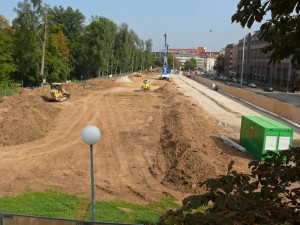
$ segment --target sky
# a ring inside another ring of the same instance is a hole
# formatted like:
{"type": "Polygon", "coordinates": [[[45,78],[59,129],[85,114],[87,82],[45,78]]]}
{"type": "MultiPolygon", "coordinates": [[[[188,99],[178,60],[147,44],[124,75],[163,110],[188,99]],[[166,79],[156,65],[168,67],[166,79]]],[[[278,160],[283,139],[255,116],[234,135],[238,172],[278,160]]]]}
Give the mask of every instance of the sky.
{"type": "MultiPolygon", "coordinates": [[[[118,25],[125,23],[143,40],[151,39],[153,43],[153,51],[164,50],[164,34],[167,33],[167,43],[170,48],[190,48],[205,47],[207,51],[219,51],[228,44],[237,43],[244,35],[244,30],[238,23],[231,23],[231,17],[236,11],[239,0],[208,0],[210,1],[202,0],[43,0],[43,3],[51,6],[49,7],[60,6],[66,8],[70,6],[74,10],[78,9],[86,18],[86,24],[90,24],[92,16],[99,16],[108,18],[118,25]]],[[[13,10],[21,0],[0,0],[0,15],[2,15],[11,22],[16,16],[13,10]]],[[[251,29],[245,29],[246,34],[249,32],[259,30],[260,24],[254,24],[251,29]]]]}

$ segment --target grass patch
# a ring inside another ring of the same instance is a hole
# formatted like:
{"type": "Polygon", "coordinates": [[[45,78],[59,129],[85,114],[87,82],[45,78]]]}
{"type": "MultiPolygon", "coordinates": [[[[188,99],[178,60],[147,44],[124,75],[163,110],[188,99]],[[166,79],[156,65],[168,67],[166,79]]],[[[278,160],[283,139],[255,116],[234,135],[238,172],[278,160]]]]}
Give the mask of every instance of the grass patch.
{"type": "Polygon", "coordinates": [[[1,89],[0,87],[0,99],[4,97],[5,96],[11,96],[15,94],[20,92],[22,89],[19,87],[11,89],[1,89]]]}
{"type": "MultiPolygon", "coordinates": [[[[91,221],[91,208],[90,199],[84,199],[74,196],[62,193],[58,191],[51,190],[43,193],[29,191],[17,197],[6,197],[0,199],[0,213],[19,214],[56,218],[91,221]],[[86,213],[87,206],[89,206],[87,211],[86,213]]],[[[137,204],[119,201],[116,202],[112,201],[96,201],[96,220],[101,222],[124,223],[137,223],[144,224],[148,222],[152,223],[156,223],[161,216],[169,209],[176,209],[181,206],[172,198],[162,199],[162,200],[145,205],[141,205],[137,204]]]]}
{"type": "MultiPolygon", "coordinates": [[[[149,222],[156,223],[161,216],[164,215],[167,210],[172,208],[173,209],[179,208],[181,206],[175,202],[176,200],[172,198],[168,198],[162,200],[145,205],[141,205],[125,202],[100,201],[96,202],[96,221],[107,222],[132,223],[141,223],[143,224],[149,222]]],[[[91,206],[89,209],[84,220],[91,221],[91,206]]]]}
{"type": "Polygon", "coordinates": [[[83,200],[75,196],[65,194],[55,191],[48,191],[44,193],[34,192],[28,192],[16,197],[8,197],[0,199],[0,213],[22,214],[38,216],[53,217],[71,219],[75,217],[78,212],[79,205],[81,202],[83,200]]]}

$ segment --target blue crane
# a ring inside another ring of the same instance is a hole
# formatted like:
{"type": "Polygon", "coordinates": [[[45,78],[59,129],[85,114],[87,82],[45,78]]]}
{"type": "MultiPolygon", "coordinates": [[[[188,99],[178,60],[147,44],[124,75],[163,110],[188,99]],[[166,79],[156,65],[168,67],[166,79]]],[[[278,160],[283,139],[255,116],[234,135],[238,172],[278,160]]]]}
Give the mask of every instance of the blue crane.
{"type": "Polygon", "coordinates": [[[164,58],[163,69],[163,70],[162,74],[161,79],[165,79],[169,80],[169,76],[168,61],[167,56],[168,52],[168,48],[169,46],[167,44],[167,34],[164,34],[165,40],[164,58]]]}

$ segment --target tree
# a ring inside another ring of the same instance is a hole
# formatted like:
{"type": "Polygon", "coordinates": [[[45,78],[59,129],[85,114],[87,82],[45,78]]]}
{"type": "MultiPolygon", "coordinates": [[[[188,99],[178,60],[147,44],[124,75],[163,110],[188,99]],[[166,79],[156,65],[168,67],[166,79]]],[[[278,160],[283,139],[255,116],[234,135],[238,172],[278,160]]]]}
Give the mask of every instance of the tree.
{"type": "Polygon", "coordinates": [[[218,74],[223,74],[224,72],[224,54],[219,54],[217,58],[214,66],[213,69],[217,71],[218,74]]]}
{"type": "MultiPolygon", "coordinates": [[[[168,54],[168,60],[169,68],[171,69],[175,68],[173,69],[179,69],[177,68],[181,67],[181,62],[177,59],[175,55],[171,54],[168,54]],[[174,62],[174,66],[173,64],[174,62]]],[[[196,66],[197,68],[197,65],[196,66]]]]}
{"type": "Polygon", "coordinates": [[[12,34],[12,32],[9,27],[8,21],[2,16],[0,16],[0,83],[7,85],[8,85],[12,82],[13,78],[13,74],[17,71],[17,66],[15,65],[14,58],[14,37],[12,34]]]}
{"type": "Polygon", "coordinates": [[[186,61],[185,65],[185,69],[195,69],[197,67],[197,63],[195,59],[194,58],[190,58],[192,59],[186,61]]]}
{"type": "Polygon", "coordinates": [[[67,80],[70,72],[69,61],[69,49],[67,44],[67,40],[65,36],[62,31],[58,28],[57,32],[53,32],[49,35],[47,49],[46,66],[46,70],[48,74],[47,79],[48,82],[63,82],[67,80]]]}
{"type": "Polygon", "coordinates": [[[155,67],[163,67],[163,63],[164,59],[162,58],[156,58],[155,57],[154,62],[155,67]]]}
{"type": "Polygon", "coordinates": [[[299,186],[300,178],[300,147],[278,153],[268,152],[263,161],[254,160],[248,164],[252,170],[251,174],[246,174],[238,173],[232,169],[233,161],[229,165],[227,174],[215,179],[208,179],[204,184],[208,190],[204,195],[189,196],[182,201],[183,207],[177,210],[169,210],[165,215],[160,218],[159,224],[174,224],[178,225],[207,224],[222,224],[226,225],[233,224],[300,224],[300,190],[299,186]]]}
{"type": "Polygon", "coordinates": [[[93,17],[93,21],[86,28],[85,39],[87,42],[86,44],[91,48],[88,52],[89,56],[89,62],[84,63],[88,63],[91,69],[89,74],[97,74],[99,77],[101,72],[104,73],[104,72],[108,73],[110,68],[110,64],[112,61],[114,53],[114,42],[115,44],[117,26],[114,22],[106,18],[102,17],[93,17]]]}
{"type": "Polygon", "coordinates": [[[144,68],[149,68],[154,66],[154,57],[151,53],[153,45],[152,41],[153,40],[149,39],[145,41],[145,46],[146,48],[144,54],[144,68]]]}
{"type": "Polygon", "coordinates": [[[274,63],[288,57],[292,56],[292,62],[296,62],[300,66],[300,47],[299,43],[300,31],[300,18],[299,14],[300,8],[300,0],[267,0],[262,2],[261,0],[240,0],[237,6],[237,12],[232,17],[232,22],[237,22],[241,24],[241,26],[251,28],[254,22],[261,22],[267,13],[271,13],[271,19],[268,20],[261,25],[260,30],[259,38],[269,43],[262,51],[265,53],[271,52],[270,61],[274,63]]]}
{"type": "Polygon", "coordinates": [[[131,62],[130,42],[130,35],[128,29],[128,25],[123,23],[122,25],[118,27],[116,39],[115,48],[116,56],[117,58],[119,71],[123,72],[127,72],[131,62]]]}
{"type": "Polygon", "coordinates": [[[19,30],[30,30],[34,35],[37,39],[40,45],[40,50],[41,54],[40,61],[40,71],[39,75],[37,79],[38,83],[40,83],[44,77],[45,59],[46,50],[47,26],[48,14],[49,6],[43,5],[41,0],[26,0],[18,3],[18,8],[14,8],[18,15],[14,22],[14,26],[19,30]]]}
{"type": "Polygon", "coordinates": [[[0,15],[0,30],[9,28],[10,27],[9,22],[3,15],[0,15]]]}
{"type": "Polygon", "coordinates": [[[27,28],[26,24],[26,20],[19,20],[23,24],[13,22],[13,27],[15,30],[15,44],[14,55],[16,64],[19,69],[15,75],[15,79],[21,83],[25,86],[33,86],[38,84],[40,75],[39,76],[39,72],[40,64],[39,66],[40,56],[40,45],[37,39],[31,31],[27,28]]]}
{"type": "Polygon", "coordinates": [[[84,25],[85,16],[78,10],[73,10],[70,6],[65,9],[61,6],[59,6],[49,10],[49,17],[48,15],[49,26],[52,27],[55,25],[60,26],[63,33],[67,42],[69,50],[69,57],[68,62],[70,73],[70,79],[74,78],[80,80],[81,76],[85,76],[85,69],[84,65],[86,64],[87,57],[83,54],[88,47],[84,41],[83,43],[83,35],[85,26],[84,25]]]}

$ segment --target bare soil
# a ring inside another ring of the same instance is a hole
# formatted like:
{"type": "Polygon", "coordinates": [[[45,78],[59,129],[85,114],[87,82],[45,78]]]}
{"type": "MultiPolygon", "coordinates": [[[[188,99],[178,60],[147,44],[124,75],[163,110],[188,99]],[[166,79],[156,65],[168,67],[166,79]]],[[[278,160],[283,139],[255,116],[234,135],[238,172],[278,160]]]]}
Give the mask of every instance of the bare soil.
{"type": "Polygon", "coordinates": [[[204,188],[200,186],[203,181],[226,173],[229,162],[234,161],[234,167],[237,171],[248,172],[248,162],[252,159],[249,155],[238,151],[225,144],[219,139],[220,135],[225,133],[228,137],[236,138],[236,132],[218,124],[207,115],[202,108],[188,97],[179,92],[174,82],[159,80],[157,74],[138,77],[128,77],[133,82],[116,82],[116,78],[91,80],[83,84],[68,83],[65,87],[71,94],[71,99],[62,103],[45,101],[49,91],[49,87],[34,89],[25,89],[17,95],[0,100],[0,197],[18,195],[28,190],[39,191],[54,189],[84,197],[90,197],[90,164],[89,147],[81,141],[81,131],[87,125],[96,125],[101,131],[101,140],[94,147],[95,184],[96,198],[100,200],[123,200],[132,202],[145,203],[160,199],[171,195],[179,200],[188,195],[204,192],[204,188]],[[140,91],[143,79],[150,79],[151,91],[140,91]]]}

